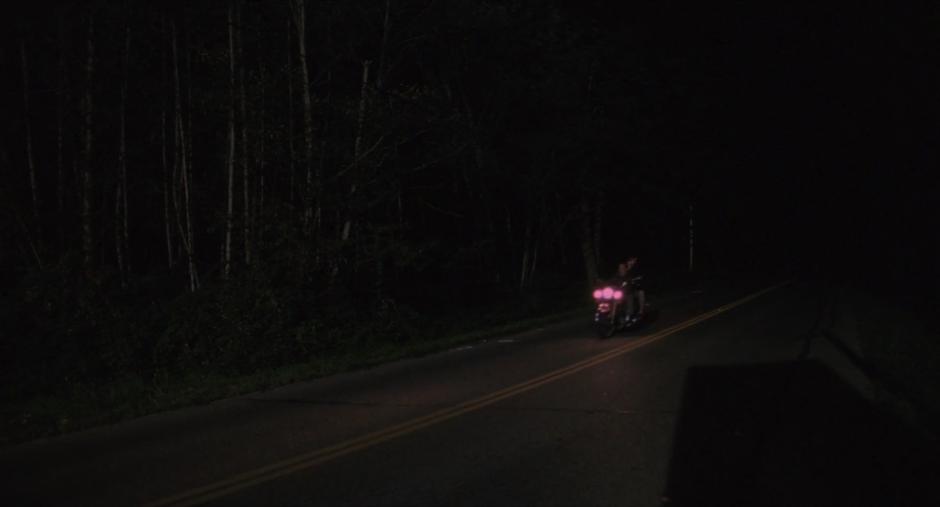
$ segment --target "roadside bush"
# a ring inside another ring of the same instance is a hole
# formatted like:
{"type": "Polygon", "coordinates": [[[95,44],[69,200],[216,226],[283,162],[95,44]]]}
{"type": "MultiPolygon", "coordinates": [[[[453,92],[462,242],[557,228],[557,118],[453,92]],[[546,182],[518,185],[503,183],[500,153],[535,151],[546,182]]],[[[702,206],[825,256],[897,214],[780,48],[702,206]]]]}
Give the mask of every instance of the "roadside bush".
{"type": "Polygon", "coordinates": [[[2,371],[2,443],[53,434],[169,408],[203,402],[252,390],[345,370],[412,354],[434,350],[434,342],[565,308],[573,300],[558,290],[530,293],[489,285],[423,291],[412,295],[379,291],[369,276],[359,280],[311,280],[296,275],[288,264],[271,263],[269,268],[244,271],[230,281],[205,284],[196,294],[179,290],[184,281],[170,277],[137,277],[122,283],[116,272],[101,271],[90,281],[73,258],[46,270],[25,273],[15,287],[0,296],[2,371]]]}

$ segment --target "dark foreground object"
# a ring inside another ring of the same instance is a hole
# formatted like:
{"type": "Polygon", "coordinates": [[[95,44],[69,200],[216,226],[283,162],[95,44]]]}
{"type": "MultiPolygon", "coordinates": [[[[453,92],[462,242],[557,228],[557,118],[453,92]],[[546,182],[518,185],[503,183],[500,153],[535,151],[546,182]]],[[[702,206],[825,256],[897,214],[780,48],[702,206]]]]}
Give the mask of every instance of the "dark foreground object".
{"type": "Polygon", "coordinates": [[[861,506],[940,505],[937,481],[940,476],[940,461],[934,444],[860,396],[825,364],[809,360],[759,364],[690,368],[687,375],[663,505],[838,506],[861,506]]]}

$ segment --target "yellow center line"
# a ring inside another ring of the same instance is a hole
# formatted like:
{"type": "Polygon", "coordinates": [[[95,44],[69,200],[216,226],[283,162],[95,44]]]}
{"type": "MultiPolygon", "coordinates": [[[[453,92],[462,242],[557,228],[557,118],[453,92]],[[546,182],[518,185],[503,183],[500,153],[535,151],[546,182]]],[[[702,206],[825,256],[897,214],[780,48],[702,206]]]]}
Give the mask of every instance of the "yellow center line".
{"type": "Polygon", "coordinates": [[[224,479],[146,504],[147,507],[168,506],[187,506],[200,504],[232,494],[241,490],[321,464],[334,459],[411,433],[485,407],[602,363],[672,335],[748,302],[789,282],[785,282],[764,289],[748,296],[652,334],[602,353],[514,385],[462,403],[333,445],[230,476],[224,479]]]}

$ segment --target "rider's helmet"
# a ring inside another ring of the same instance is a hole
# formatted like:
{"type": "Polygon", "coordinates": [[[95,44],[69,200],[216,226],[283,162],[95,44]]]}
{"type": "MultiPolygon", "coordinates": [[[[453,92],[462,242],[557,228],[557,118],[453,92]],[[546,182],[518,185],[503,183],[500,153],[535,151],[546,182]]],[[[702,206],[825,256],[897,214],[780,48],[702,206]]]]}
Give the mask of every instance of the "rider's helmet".
{"type": "Polygon", "coordinates": [[[627,260],[624,260],[618,263],[617,271],[617,274],[622,277],[626,275],[629,268],[629,264],[628,264],[627,260]]]}
{"type": "Polygon", "coordinates": [[[630,255],[623,261],[623,265],[624,263],[628,269],[633,267],[636,263],[638,261],[638,257],[635,255],[630,255]]]}

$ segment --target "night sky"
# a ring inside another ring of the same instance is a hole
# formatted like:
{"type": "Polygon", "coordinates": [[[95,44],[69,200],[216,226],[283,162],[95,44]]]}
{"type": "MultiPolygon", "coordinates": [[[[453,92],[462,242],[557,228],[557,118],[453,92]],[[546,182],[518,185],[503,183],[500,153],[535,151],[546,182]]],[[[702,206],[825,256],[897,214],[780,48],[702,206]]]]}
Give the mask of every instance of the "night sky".
{"type": "Polygon", "coordinates": [[[774,260],[861,278],[898,275],[913,280],[934,280],[930,250],[936,239],[933,173],[937,163],[937,56],[936,9],[876,2],[853,6],[806,3],[768,5],[742,2],[711,5],[662,7],[653,14],[654,51],[662,51],[663,61],[676,60],[665,73],[682,91],[671,112],[682,140],[669,152],[673,163],[690,171],[703,170],[714,186],[712,203],[741,227],[734,235],[744,243],[731,248],[764,247],[783,255],[774,260]]]}

